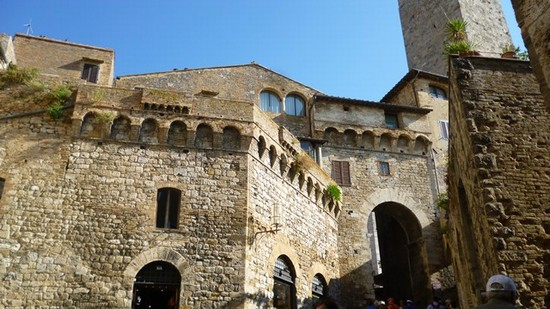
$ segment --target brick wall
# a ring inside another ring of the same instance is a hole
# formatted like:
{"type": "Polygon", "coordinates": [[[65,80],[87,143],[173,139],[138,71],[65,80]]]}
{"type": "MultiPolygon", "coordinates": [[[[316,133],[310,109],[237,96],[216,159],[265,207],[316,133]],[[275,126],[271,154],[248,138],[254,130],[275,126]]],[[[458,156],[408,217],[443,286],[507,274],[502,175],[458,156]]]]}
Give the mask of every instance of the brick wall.
{"type": "Polygon", "coordinates": [[[449,222],[454,264],[457,275],[457,284],[462,307],[468,307],[481,302],[480,295],[488,278],[495,273],[506,273],[518,283],[521,304],[526,308],[547,308],[549,301],[550,276],[547,267],[550,258],[549,237],[550,217],[550,181],[548,177],[550,170],[548,146],[550,139],[549,121],[537,83],[527,61],[475,58],[456,58],[452,60],[450,115],[452,137],[450,152],[450,193],[451,197],[449,222]]]}

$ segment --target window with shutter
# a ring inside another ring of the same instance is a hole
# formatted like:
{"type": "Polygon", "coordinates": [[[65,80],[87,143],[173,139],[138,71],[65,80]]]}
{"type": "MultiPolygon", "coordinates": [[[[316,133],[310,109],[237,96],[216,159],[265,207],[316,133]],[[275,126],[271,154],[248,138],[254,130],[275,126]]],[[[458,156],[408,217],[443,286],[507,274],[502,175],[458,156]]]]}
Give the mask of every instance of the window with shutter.
{"type": "Polygon", "coordinates": [[[81,78],[84,79],[89,82],[93,83],[97,83],[99,70],[99,66],[94,64],[86,63],[85,62],[81,78]]]}
{"type": "Polygon", "coordinates": [[[332,161],[332,177],[335,182],[339,185],[347,186],[351,185],[350,168],[349,162],[347,161],[332,161]]]}

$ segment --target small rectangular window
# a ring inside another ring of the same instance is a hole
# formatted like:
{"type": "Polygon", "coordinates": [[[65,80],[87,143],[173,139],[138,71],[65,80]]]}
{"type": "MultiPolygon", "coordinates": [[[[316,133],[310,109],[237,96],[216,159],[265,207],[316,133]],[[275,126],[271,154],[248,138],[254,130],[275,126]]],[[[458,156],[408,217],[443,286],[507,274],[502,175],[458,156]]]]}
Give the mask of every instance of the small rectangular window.
{"type": "Polygon", "coordinates": [[[385,123],[387,128],[397,129],[399,126],[398,118],[397,114],[389,113],[385,113],[385,123]]]}
{"type": "Polygon", "coordinates": [[[390,174],[390,169],[389,164],[388,162],[380,161],[379,164],[379,174],[385,176],[389,176],[390,174]]]}
{"type": "Polygon", "coordinates": [[[338,185],[347,186],[351,185],[350,172],[350,166],[348,161],[332,161],[332,177],[333,179],[338,185]]]}
{"type": "Polygon", "coordinates": [[[440,131],[440,135],[442,139],[448,140],[450,131],[449,130],[449,122],[445,120],[441,120],[439,121],[440,131]]]}
{"type": "Polygon", "coordinates": [[[314,159],[317,164],[320,164],[319,149],[319,145],[309,141],[303,140],[301,140],[300,143],[303,150],[308,153],[311,158],[314,159]]]}
{"type": "Polygon", "coordinates": [[[173,188],[162,188],[157,191],[157,210],[156,227],[161,228],[168,228],[173,229],[177,228],[178,222],[178,217],[180,205],[181,197],[181,191],[177,189],[173,188]]]}
{"type": "Polygon", "coordinates": [[[99,65],[87,63],[84,63],[84,67],[83,69],[81,78],[91,83],[97,83],[99,70],[99,65]]]}

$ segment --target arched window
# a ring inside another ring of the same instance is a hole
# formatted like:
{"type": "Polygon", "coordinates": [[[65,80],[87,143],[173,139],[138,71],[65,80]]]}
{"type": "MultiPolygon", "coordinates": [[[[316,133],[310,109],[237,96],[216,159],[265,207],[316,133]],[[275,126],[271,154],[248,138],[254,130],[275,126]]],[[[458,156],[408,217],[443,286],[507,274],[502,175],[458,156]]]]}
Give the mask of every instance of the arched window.
{"type": "Polygon", "coordinates": [[[96,123],[96,116],[93,112],[89,112],[84,116],[81,127],[80,132],[81,136],[92,137],[99,137],[94,135],[95,128],[94,126],[96,123]]]}
{"type": "Polygon", "coordinates": [[[270,91],[264,91],[260,93],[260,106],[263,111],[275,113],[280,113],[281,105],[281,101],[279,97],[274,93],[270,91]]]}
{"type": "Polygon", "coordinates": [[[304,116],[305,114],[305,104],[303,99],[299,96],[295,94],[289,94],[285,99],[285,110],[286,114],[290,115],[299,116],[304,116]]]}
{"type": "Polygon", "coordinates": [[[155,120],[153,119],[148,119],[144,120],[140,128],[139,137],[139,141],[145,143],[156,143],[158,142],[157,133],[157,124],[155,120]]]}
{"type": "Polygon", "coordinates": [[[273,290],[274,292],[273,307],[276,308],[286,309],[289,308],[296,308],[296,299],[295,276],[295,272],[293,268],[292,264],[289,259],[285,256],[280,256],[276,261],[274,269],[274,286],[273,290]]]}
{"type": "Polygon", "coordinates": [[[321,274],[317,274],[313,277],[312,284],[312,296],[313,300],[316,300],[322,297],[327,294],[327,284],[325,279],[321,274]]]}
{"type": "Polygon", "coordinates": [[[205,124],[200,124],[197,128],[195,139],[195,143],[194,143],[196,147],[207,148],[212,148],[213,146],[213,131],[211,127],[205,124]]]}
{"type": "Polygon", "coordinates": [[[431,86],[430,84],[429,88],[429,92],[432,97],[442,99],[447,99],[446,93],[443,89],[436,86],[431,86]]]}
{"type": "Polygon", "coordinates": [[[114,120],[112,125],[111,128],[110,138],[116,140],[128,140],[129,138],[129,133],[131,128],[131,124],[129,119],[125,117],[121,116],[114,120]]]}
{"type": "Polygon", "coordinates": [[[144,266],[138,273],[135,278],[134,282],[132,304],[132,308],[179,308],[179,295],[181,283],[181,276],[177,268],[168,262],[160,261],[154,261],[144,266]]]}
{"type": "Polygon", "coordinates": [[[232,127],[226,127],[223,129],[222,140],[222,147],[225,149],[239,149],[240,147],[240,134],[238,130],[236,128],[232,127]]]}
{"type": "Polygon", "coordinates": [[[181,121],[175,121],[171,123],[168,133],[168,137],[167,140],[168,144],[173,145],[180,146],[184,146],[186,145],[187,137],[187,129],[185,124],[181,121]]]}
{"type": "Polygon", "coordinates": [[[181,200],[181,191],[177,189],[173,188],[162,188],[157,190],[157,202],[156,225],[157,228],[166,228],[173,229],[177,228],[178,224],[178,219],[179,211],[181,200]]]}

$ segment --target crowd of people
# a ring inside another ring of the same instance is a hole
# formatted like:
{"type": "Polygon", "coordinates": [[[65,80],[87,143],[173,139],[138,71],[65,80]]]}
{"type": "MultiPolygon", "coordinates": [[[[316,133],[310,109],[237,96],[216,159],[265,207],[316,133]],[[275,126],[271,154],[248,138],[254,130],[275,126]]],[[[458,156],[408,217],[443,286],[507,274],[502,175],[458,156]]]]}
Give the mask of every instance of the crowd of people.
{"type": "MultiPolygon", "coordinates": [[[[485,299],[487,299],[487,303],[475,307],[475,309],[496,309],[503,308],[516,309],[515,302],[519,296],[516,285],[512,279],[506,276],[498,274],[490,277],[486,285],[485,299]]],[[[386,300],[368,300],[366,309],[423,309],[416,306],[413,300],[400,300],[398,304],[392,296],[386,300]]],[[[434,297],[433,302],[428,305],[426,309],[453,309],[457,308],[449,298],[444,301],[437,297],[434,297]]],[[[322,298],[313,307],[313,309],[340,309],[337,303],[328,298],[322,298]]]]}

